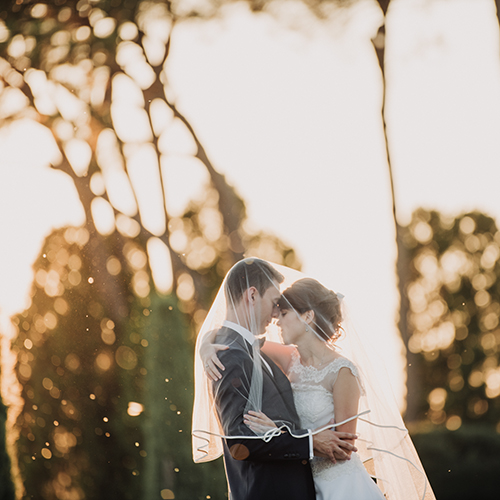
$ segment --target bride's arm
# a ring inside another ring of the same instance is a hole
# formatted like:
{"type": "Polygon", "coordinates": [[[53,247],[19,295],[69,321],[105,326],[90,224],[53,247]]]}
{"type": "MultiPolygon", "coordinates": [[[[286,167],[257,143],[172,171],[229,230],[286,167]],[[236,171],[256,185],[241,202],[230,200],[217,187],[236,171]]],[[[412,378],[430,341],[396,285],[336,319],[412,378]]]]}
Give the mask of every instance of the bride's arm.
{"type": "Polygon", "coordinates": [[[286,374],[288,374],[292,357],[295,347],[292,346],[266,340],[261,349],[261,351],[272,359],[282,370],[286,374]]]}
{"type": "Polygon", "coordinates": [[[217,355],[218,351],[223,350],[227,350],[228,346],[219,344],[215,344],[216,330],[209,332],[202,341],[199,347],[199,353],[206,373],[209,379],[213,381],[219,380],[222,376],[220,372],[225,370],[224,366],[221,362],[217,355]]]}
{"type": "MultiPolygon", "coordinates": [[[[340,368],[338,376],[333,387],[333,397],[335,412],[335,421],[340,422],[357,415],[360,392],[357,380],[348,367],[340,368]]],[[[356,418],[335,428],[336,431],[346,432],[356,434],[356,418]]],[[[353,443],[353,440],[346,440],[353,443]]]]}
{"type": "MultiPolygon", "coordinates": [[[[225,368],[217,356],[218,351],[228,349],[228,346],[213,343],[215,340],[215,331],[209,333],[200,345],[200,356],[204,366],[207,375],[211,380],[216,381],[222,377],[221,373],[225,368]]],[[[287,375],[293,352],[295,348],[292,346],[287,346],[276,342],[266,341],[261,349],[261,351],[272,359],[282,370],[287,375]]]]}

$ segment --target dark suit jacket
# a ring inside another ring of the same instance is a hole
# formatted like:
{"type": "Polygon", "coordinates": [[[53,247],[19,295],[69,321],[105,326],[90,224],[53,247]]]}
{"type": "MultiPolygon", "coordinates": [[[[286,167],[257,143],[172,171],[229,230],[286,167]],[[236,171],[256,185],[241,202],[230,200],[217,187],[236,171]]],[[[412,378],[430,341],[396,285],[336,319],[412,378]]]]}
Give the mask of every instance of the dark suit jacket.
{"type": "MultiPolygon", "coordinates": [[[[286,422],[296,435],[304,435],[304,438],[294,438],[286,431],[278,437],[274,437],[267,443],[260,439],[224,439],[224,459],[231,500],[315,500],[314,486],[309,461],[309,441],[306,430],[299,430],[299,420],[294,404],[291,386],[286,376],[270,359],[263,354],[273,372],[272,377],[263,363],[263,394],[262,411],[272,420],[286,422]]],[[[224,326],[217,334],[215,343],[229,345],[230,349],[218,352],[225,369],[222,379],[214,383],[214,392],[219,418],[225,435],[254,436],[253,432],[243,423],[243,416],[247,400],[253,368],[252,350],[249,344],[236,332],[224,326]]]]}

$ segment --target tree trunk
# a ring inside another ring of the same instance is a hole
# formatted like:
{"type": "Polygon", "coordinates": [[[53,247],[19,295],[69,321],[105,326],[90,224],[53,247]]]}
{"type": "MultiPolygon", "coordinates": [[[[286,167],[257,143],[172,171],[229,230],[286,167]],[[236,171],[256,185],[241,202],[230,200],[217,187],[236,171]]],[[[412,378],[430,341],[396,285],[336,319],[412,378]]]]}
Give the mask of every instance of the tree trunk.
{"type": "Polygon", "coordinates": [[[398,328],[406,349],[407,365],[407,386],[406,421],[414,421],[416,406],[412,403],[416,400],[415,396],[419,390],[419,381],[416,375],[417,364],[415,355],[408,350],[409,335],[407,323],[407,316],[409,308],[409,301],[406,292],[406,287],[408,279],[409,259],[403,241],[403,228],[398,222],[393,171],[392,166],[385,114],[386,95],[385,54],[385,43],[386,29],[385,22],[390,0],[377,0],[384,15],[384,21],[372,42],[377,56],[383,82],[383,89],[381,114],[386,150],[387,163],[390,181],[393,217],[395,230],[397,254],[396,261],[396,269],[397,283],[400,300],[398,323],[398,328]]]}

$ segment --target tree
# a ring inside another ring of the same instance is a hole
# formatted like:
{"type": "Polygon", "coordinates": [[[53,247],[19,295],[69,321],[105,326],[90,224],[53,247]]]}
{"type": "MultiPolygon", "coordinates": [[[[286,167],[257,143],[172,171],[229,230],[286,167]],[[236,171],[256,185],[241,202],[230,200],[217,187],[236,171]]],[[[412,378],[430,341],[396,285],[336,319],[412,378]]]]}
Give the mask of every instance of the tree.
{"type": "Polygon", "coordinates": [[[219,489],[225,488],[220,464],[189,473],[189,466],[193,467],[189,451],[189,419],[192,396],[192,334],[187,316],[181,312],[176,296],[160,297],[154,291],[141,298],[127,290],[142,251],[139,245],[114,249],[119,256],[124,251],[126,267],[120,272],[129,305],[127,322],[115,323],[110,317],[109,301],[97,301],[92,281],[84,278],[92,273],[92,264],[82,251],[89,240],[85,228],[67,228],[50,234],[38,263],[31,307],[15,319],[19,329],[16,345],[19,362],[17,373],[23,385],[22,395],[27,403],[18,421],[21,432],[19,442],[20,464],[27,496],[35,498],[61,498],[65,495],[90,498],[132,498],[153,496],[150,491],[171,490],[181,497],[191,491],[193,496],[212,489],[210,475],[218,477],[219,489]],[[184,432],[182,446],[177,443],[180,430],[184,432]],[[193,475],[198,479],[193,484],[186,484],[193,475]]]}
{"type": "Polygon", "coordinates": [[[414,401],[414,422],[425,421],[435,426],[444,426],[454,431],[464,423],[474,424],[481,423],[497,427],[500,419],[500,331],[499,327],[500,305],[500,233],[493,218],[478,212],[465,214],[455,218],[447,217],[433,211],[418,210],[413,215],[412,222],[404,229],[403,240],[410,257],[409,279],[405,284],[405,292],[409,299],[410,308],[406,327],[409,334],[408,348],[414,359],[413,371],[422,381],[420,390],[412,394],[414,401]]]}
{"type": "MultiPolygon", "coordinates": [[[[224,274],[246,252],[298,267],[294,252],[272,236],[244,232],[245,204],[213,166],[189,122],[177,108],[169,90],[165,64],[169,51],[173,26],[182,18],[167,1],[59,1],[55,2],[12,2],[1,11],[0,65],[4,126],[24,117],[39,122],[56,146],[57,154],[52,165],[72,178],[86,215],[84,227],[59,230],[50,235],[35,266],[36,273],[31,306],[14,320],[19,332],[14,349],[18,358],[17,375],[23,384],[22,395],[27,403],[18,418],[21,459],[18,467],[23,474],[28,498],[132,498],[161,491],[164,498],[193,494],[192,477],[197,477],[200,494],[213,483],[220,491],[223,478],[219,463],[190,472],[189,418],[192,395],[191,371],[194,329],[201,321],[224,274]],[[203,172],[207,179],[203,198],[193,202],[185,213],[172,215],[167,194],[178,164],[203,172]],[[149,181],[145,190],[141,182],[143,177],[149,181]]],[[[18,476],[18,497],[24,488],[18,476]]]]}
{"type": "Polygon", "coordinates": [[[408,278],[408,272],[410,259],[404,241],[404,234],[405,230],[398,220],[394,177],[390,151],[390,144],[386,119],[386,108],[387,86],[385,65],[386,21],[391,0],[377,0],[383,15],[383,21],[372,41],[380,68],[382,80],[382,93],[381,118],[386,149],[387,163],[391,189],[392,212],[394,224],[396,245],[396,275],[399,298],[399,306],[397,326],[406,350],[406,360],[407,378],[406,382],[407,392],[405,414],[406,421],[413,421],[416,417],[415,399],[414,395],[422,390],[422,381],[415,369],[417,363],[414,354],[408,347],[410,335],[407,326],[406,318],[409,311],[409,301],[405,289],[408,278]]]}

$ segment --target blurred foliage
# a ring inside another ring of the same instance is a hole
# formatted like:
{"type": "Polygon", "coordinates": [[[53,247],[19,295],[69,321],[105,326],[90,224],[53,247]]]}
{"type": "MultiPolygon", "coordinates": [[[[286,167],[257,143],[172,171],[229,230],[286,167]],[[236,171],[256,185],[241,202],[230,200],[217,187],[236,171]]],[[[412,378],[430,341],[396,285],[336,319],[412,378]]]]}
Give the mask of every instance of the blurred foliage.
{"type": "MultiPolygon", "coordinates": [[[[190,445],[190,419],[193,394],[193,333],[189,326],[189,317],[180,312],[176,296],[160,297],[154,292],[139,298],[128,292],[129,307],[119,324],[111,320],[107,305],[113,300],[96,301],[92,271],[87,258],[88,233],[85,228],[66,228],[54,232],[48,237],[38,261],[31,307],[14,320],[19,330],[15,348],[19,354],[18,376],[23,385],[22,395],[26,403],[18,422],[22,431],[19,439],[20,469],[25,479],[26,495],[30,498],[155,498],[161,490],[175,492],[175,498],[202,498],[212,490],[225,491],[225,484],[220,462],[199,468],[192,463],[190,445]]],[[[137,266],[138,256],[128,252],[120,278],[124,295],[130,286],[134,269],[130,260],[137,266]]],[[[124,250],[115,244],[110,249],[111,255],[124,250]]]]}
{"type": "Polygon", "coordinates": [[[453,431],[462,425],[476,423],[489,424],[500,432],[500,293],[500,233],[493,218],[478,212],[464,214],[455,218],[420,209],[415,212],[403,235],[410,262],[405,289],[409,305],[409,312],[406,318],[409,334],[408,344],[408,407],[412,417],[409,421],[426,421],[432,425],[444,426],[453,431]]]}
{"type": "MultiPolygon", "coordinates": [[[[147,254],[137,241],[124,238],[118,234],[98,238],[106,249],[107,261],[106,276],[102,276],[94,258],[97,233],[91,239],[87,228],[62,228],[50,234],[35,265],[35,279],[31,306],[13,320],[19,332],[13,348],[18,358],[17,374],[22,386],[22,397],[26,403],[18,419],[20,468],[26,490],[25,498],[41,499],[126,498],[155,498],[160,490],[168,498],[205,498],[208,493],[213,498],[225,498],[226,485],[221,461],[207,464],[194,464],[191,457],[190,423],[193,397],[193,355],[196,325],[203,319],[205,311],[194,298],[194,286],[178,290],[183,299],[174,294],[158,296],[147,268],[147,254]],[[99,278],[114,286],[115,295],[103,296],[96,287],[99,278]],[[133,278],[140,272],[145,284],[133,278]]],[[[200,278],[207,296],[211,299],[221,281],[216,269],[223,262],[221,255],[217,255],[215,264],[200,278]]],[[[258,242],[280,251],[274,239],[257,238],[258,242]]],[[[183,220],[192,222],[198,212],[191,211],[183,220]]],[[[249,246],[256,237],[248,237],[249,246]]]]}
{"type": "MultiPolygon", "coordinates": [[[[20,468],[25,480],[27,496],[34,498],[92,498],[99,492],[108,497],[134,498],[138,491],[138,479],[133,485],[123,480],[124,470],[130,473],[138,452],[133,443],[140,440],[136,425],[132,424],[123,416],[127,411],[126,402],[122,396],[124,385],[131,383],[122,376],[118,367],[123,366],[126,371],[136,369],[140,347],[134,350],[126,335],[124,321],[114,323],[105,303],[94,294],[93,267],[82,251],[89,240],[88,230],[70,228],[56,231],[48,237],[39,260],[35,264],[36,275],[31,307],[14,319],[20,329],[16,344],[19,362],[17,371],[26,405],[18,420],[21,430],[19,442],[20,468]],[[103,473],[111,480],[104,482],[99,478],[103,473]]],[[[122,280],[125,284],[130,277],[124,272],[122,280]]],[[[132,311],[123,310],[123,316],[132,316],[132,311]]]]}
{"type": "Polygon", "coordinates": [[[498,473],[500,469],[500,435],[493,432],[489,426],[475,425],[464,425],[459,430],[451,431],[444,429],[434,430],[429,432],[412,434],[412,438],[417,449],[437,499],[442,500],[494,500],[498,499],[500,484],[498,473]]]}

